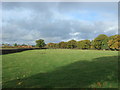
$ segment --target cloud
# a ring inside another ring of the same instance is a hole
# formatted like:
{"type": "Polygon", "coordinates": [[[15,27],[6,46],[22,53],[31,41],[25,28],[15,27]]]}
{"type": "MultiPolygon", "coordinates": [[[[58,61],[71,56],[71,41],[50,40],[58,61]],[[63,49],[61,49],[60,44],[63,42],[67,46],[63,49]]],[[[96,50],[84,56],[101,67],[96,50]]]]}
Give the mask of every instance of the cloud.
{"type": "Polygon", "coordinates": [[[74,33],[70,33],[71,36],[76,36],[80,34],[80,32],[76,32],[74,33]]]}
{"type": "Polygon", "coordinates": [[[85,39],[89,39],[91,40],[100,34],[105,34],[109,36],[117,33],[118,25],[117,20],[117,16],[116,3],[57,3],[59,2],[53,3],[52,2],[46,3],[40,2],[38,3],[28,2],[20,3],[22,2],[19,2],[15,3],[3,3],[3,21],[2,19],[3,27],[3,33],[2,31],[3,37],[3,43],[14,43],[16,42],[22,44],[22,43],[31,44],[35,44],[35,40],[40,39],[44,39],[46,43],[53,42],[67,41],[71,39],[80,40],[85,39]]]}

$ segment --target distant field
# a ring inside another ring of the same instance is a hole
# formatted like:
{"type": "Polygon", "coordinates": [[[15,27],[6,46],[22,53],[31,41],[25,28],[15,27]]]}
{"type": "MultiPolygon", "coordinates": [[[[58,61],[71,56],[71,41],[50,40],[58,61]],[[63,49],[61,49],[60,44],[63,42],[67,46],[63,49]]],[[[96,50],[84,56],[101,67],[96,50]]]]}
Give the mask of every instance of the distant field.
{"type": "Polygon", "coordinates": [[[76,87],[85,88],[117,88],[118,86],[118,81],[117,83],[118,76],[117,71],[118,73],[118,52],[116,51],[107,51],[87,50],[80,50],[60,49],[47,49],[45,50],[33,50],[25,51],[17,53],[2,55],[3,75],[3,88],[9,88],[7,87],[18,88],[22,88],[26,87],[31,88],[70,88],[76,87]]]}
{"type": "Polygon", "coordinates": [[[1,49],[20,49],[18,48],[0,48],[1,49]]]}
{"type": "MultiPolygon", "coordinates": [[[[24,49],[26,48],[21,48],[17,47],[19,48],[0,48],[1,49],[24,49]]],[[[35,47],[34,47],[32,48],[37,48],[35,47]]]]}

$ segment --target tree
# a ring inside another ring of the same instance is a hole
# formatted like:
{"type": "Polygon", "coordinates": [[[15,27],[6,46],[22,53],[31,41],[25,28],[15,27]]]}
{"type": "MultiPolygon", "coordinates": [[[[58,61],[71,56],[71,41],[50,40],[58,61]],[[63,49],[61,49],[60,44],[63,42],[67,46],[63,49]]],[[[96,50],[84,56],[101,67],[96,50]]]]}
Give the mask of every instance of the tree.
{"type": "Polygon", "coordinates": [[[60,42],[59,44],[59,48],[67,48],[67,42],[60,42]]]}
{"type": "Polygon", "coordinates": [[[108,45],[108,40],[110,39],[107,38],[103,40],[101,45],[101,49],[105,49],[106,50],[110,49],[108,45]]]}
{"type": "Polygon", "coordinates": [[[3,46],[6,44],[2,43],[2,47],[3,46]]]}
{"type": "Polygon", "coordinates": [[[38,39],[40,40],[36,40],[36,46],[39,47],[44,47],[45,45],[45,43],[43,39],[38,39]]]}
{"type": "Polygon", "coordinates": [[[15,44],[13,44],[15,47],[18,46],[16,42],[15,44]]]}
{"type": "Polygon", "coordinates": [[[96,49],[102,49],[102,42],[107,38],[109,37],[104,34],[100,34],[99,36],[95,38],[92,42],[92,46],[96,49]]]}
{"type": "Polygon", "coordinates": [[[110,49],[115,50],[120,50],[120,35],[114,35],[109,37],[108,45],[110,49]]]}
{"type": "Polygon", "coordinates": [[[77,47],[77,42],[74,40],[70,40],[69,42],[68,40],[67,47],[67,48],[71,48],[72,49],[77,47]]]}
{"type": "Polygon", "coordinates": [[[90,40],[80,40],[82,41],[78,41],[77,44],[77,48],[82,49],[89,49],[90,48],[90,44],[91,44],[90,40]]]}
{"type": "Polygon", "coordinates": [[[83,49],[90,49],[91,44],[90,40],[84,40],[84,45],[83,49]]]}
{"type": "Polygon", "coordinates": [[[27,46],[29,45],[23,44],[20,46],[27,46]]]}
{"type": "Polygon", "coordinates": [[[59,43],[54,43],[54,48],[59,48],[59,43]]]}
{"type": "Polygon", "coordinates": [[[49,48],[55,48],[56,46],[56,44],[54,43],[48,43],[47,46],[49,48]]]}
{"type": "Polygon", "coordinates": [[[77,43],[77,47],[78,49],[82,49],[83,45],[83,41],[78,41],[77,43]]]}
{"type": "Polygon", "coordinates": [[[6,43],[2,45],[6,46],[10,46],[10,44],[6,43]]]}
{"type": "Polygon", "coordinates": [[[94,44],[94,40],[92,40],[91,43],[90,49],[95,49],[94,44]]]}

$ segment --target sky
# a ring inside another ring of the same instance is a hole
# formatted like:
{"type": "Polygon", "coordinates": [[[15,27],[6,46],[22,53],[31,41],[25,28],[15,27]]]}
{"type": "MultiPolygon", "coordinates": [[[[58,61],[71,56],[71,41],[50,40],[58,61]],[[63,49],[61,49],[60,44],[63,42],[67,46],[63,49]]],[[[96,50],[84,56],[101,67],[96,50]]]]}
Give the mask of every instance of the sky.
{"type": "Polygon", "coordinates": [[[7,43],[11,44],[16,43],[23,44],[30,44],[35,45],[35,40],[42,39],[44,39],[46,43],[51,43],[49,42],[57,43],[63,41],[68,41],[72,39],[76,40],[78,41],[87,39],[92,40],[100,34],[105,34],[109,36],[113,35],[118,34],[118,3],[116,2],[3,2],[2,5],[2,43],[7,43]]]}

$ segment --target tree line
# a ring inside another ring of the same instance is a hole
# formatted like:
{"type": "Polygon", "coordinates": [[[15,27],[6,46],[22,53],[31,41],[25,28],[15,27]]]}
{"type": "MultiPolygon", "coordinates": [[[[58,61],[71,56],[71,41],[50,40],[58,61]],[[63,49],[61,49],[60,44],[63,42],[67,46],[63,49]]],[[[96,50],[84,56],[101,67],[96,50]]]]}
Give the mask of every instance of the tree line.
{"type": "Polygon", "coordinates": [[[17,43],[10,45],[12,44],[4,43],[6,44],[3,43],[1,47],[0,45],[0,47],[5,48],[30,48],[35,47],[35,45],[31,45],[23,44],[17,44],[17,43]]]}
{"type": "Polygon", "coordinates": [[[99,35],[93,40],[92,41],[88,40],[82,40],[78,41],[74,40],[70,40],[67,42],[62,41],[58,43],[51,43],[45,44],[44,40],[42,39],[36,40],[36,46],[39,47],[53,48],[56,49],[58,48],[63,49],[90,49],[105,50],[120,50],[120,35],[115,35],[108,37],[108,36],[104,34],[101,34],[99,35]]]}

